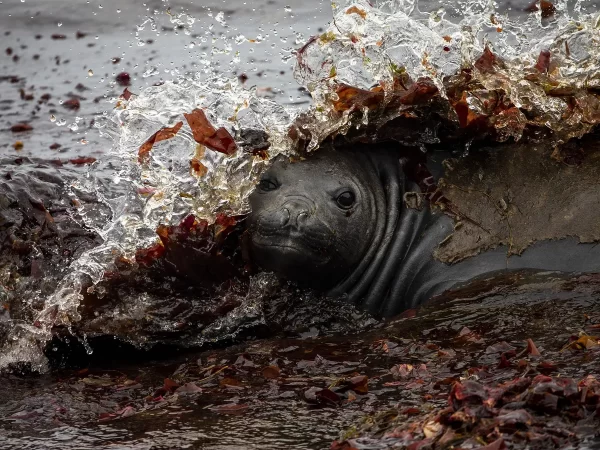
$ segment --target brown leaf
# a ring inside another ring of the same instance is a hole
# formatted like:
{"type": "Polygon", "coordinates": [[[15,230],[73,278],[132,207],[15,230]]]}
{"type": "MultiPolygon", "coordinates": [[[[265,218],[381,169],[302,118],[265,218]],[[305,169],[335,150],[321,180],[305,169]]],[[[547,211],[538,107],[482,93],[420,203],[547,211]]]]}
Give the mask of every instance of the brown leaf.
{"type": "Polygon", "coordinates": [[[350,389],[357,393],[362,394],[368,394],[368,377],[363,375],[359,375],[352,378],[348,380],[350,389]]]}
{"type": "Polygon", "coordinates": [[[351,6],[346,12],[346,14],[356,14],[360,15],[363,19],[366,19],[367,13],[363,10],[359,8],[356,6],[351,6]]]}
{"type": "Polygon", "coordinates": [[[238,380],[234,378],[229,377],[225,377],[220,381],[220,385],[223,386],[228,386],[241,387],[242,385],[242,383],[238,380]]]}
{"type": "Polygon", "coordinates": [[[75,98],[72,98],[68,100],[63,102],[62,106],[67,109],[72,110],[78,110],[80,107],[80,103],[79,99],[75,98]]]}
{"type": "Polygon", "coordinates": [[[400,103],[407,105],[415,105],[422,104],[428,101],[436,95],[439,91],[437,87],[429,80],[419,80],[408,88],[406,92],[400,100],[400,103]]]}
{"type": "Polygon", "coordinates": [[[204,112],[200,109],[194,109],[191,114],[183,113],[192,131],[195,141],[215,151],[229,155],[234,154],[237,150],[237,146],[233,138],[227,130],[223,127],[216,129],[208,120],[204,112]]]}
{"type": "Polygon", "coordinates": [[[179,121],[175,126],[171,127],[165,127],[155,133],[142,144],[139,149],[138,154],[138,160],[141,164],[149,153],[155,143],[165,140],[169,139],[175,136],[183,125],[183,121],[179,121]]]}
{"type": "Polygon", "coordinates": [[[348,110],[354,107],[366,107],[370,109],[375,108],[381,104],[384,98],[384,93],[379,90],[365,90],[353,87],[342,83],[337,89],[338,100],[334,101],[333,105],[336,111],[341,112],[348,110]]]}
{"type": "Polygon", "coordinates": [[[263,376],[268,379],[274,379],[278,378],[280,374],[280,370],[278,366],[270,365],[272,366],[265,367],[263,370],[263,376]]]}
{"type": "Polygon", "coordinates": [[[30,131],[34,128],[30,125],[25,123],[18,123],[20,124],[16,124],[11,127],[11,131],[16,133],[17,132],[23,132],[30,131]]]}
{"type": "Polygon", "coordinates": [[[564,348],[570,348],[574,350],[584,350],[596,347],[600,344],[600,340],[598,337],[586,335],[582,335],[579,339],[568,344],[564,348]]]}

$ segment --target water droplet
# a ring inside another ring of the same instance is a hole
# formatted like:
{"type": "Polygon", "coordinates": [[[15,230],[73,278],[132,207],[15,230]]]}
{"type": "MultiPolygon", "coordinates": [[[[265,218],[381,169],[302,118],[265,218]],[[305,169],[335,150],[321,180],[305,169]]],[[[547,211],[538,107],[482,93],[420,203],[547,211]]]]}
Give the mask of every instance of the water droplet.
{"type": "Polygon", "coordinates": [[[224,17],[224,13],[221,11],[215,16],[215,20],[223,26],[227,25],[226,24],[224,17]]]}
{"type": "Polygon", "coordinates": [[[284,10],[289,13],[290,12],[292,11],[292,8],[289,6],[285,6],[284,10]]]}
{"type": "Polygon", "coordinates": [[[92,69],[89,69],[88,72],[88,76],[91,76],[89,77],[93,76],[94,73],[92,69]]]}
{"type": "Polygon", "coordinates": [[[51,116],[50,114],[50,121],[52,122],[56,122],[56,116],[52,114],[51,116]]]}
{"type": "Polygon", "coordinates": [[[63,26],[62,25],[62,23],[60,22],[56,25],[59,27],[63,26]]]}

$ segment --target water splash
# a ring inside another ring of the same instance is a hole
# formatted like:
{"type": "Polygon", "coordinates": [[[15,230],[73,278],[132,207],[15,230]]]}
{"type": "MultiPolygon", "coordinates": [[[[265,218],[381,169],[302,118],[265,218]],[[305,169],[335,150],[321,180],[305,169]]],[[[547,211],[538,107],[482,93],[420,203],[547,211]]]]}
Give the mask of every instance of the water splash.
{"type": "MultiPolygon", "coordinates": [[[[528,125],[548,128],[561,143],[587,133],[598,121],[600,74],[598,67],[598,44],[600,40],[600,14],[584,13],[586,2],[561,1],[553,5],[545,1],[543,9],[532,4],[532,13],[514,18],[496,11],[494,2],[476,1],[454,3],[446,1],[440,9],[426,12],[420,10],[418,3],[410,1],[359,1],[333,2],[334,19],[324,33],[311,39],[297,54],[296,80],[309,90],[315,102],[313,117],[304,126],[310,138],[308,150],[315,150],[320,143],[334,132],[344,134],[349,130],[353,115],[362,114],[359,123],[366,124],[375,117],[379,126],[415,106],[406,102],[399,109],[383,111],[399,92],[420,79],[433,83],[447,104],[446,118],[459,124],[462,120],[457,105],[462,101],[466,110],[474,114],[502,119],[500,112],[488,106],[496,95],[507,108],[514,107],[523,128],[528,125]],[[382,97],[377,99],[378,108],[374,108],[359,99],[349,107],[340,108],[341,90],[344,85],[372,93],[381,92],[382,97]]],[[[520,138],[524,129],[515,129],[503,138],[520,138]]],[[[496,127],[501,133],[505,124],[496,127]]]]}
{"type": "MultiPolygon", "coordinates": [[[[119,98],[116,109],[97,125],[101,134],[113,140],[112,150],[87,176],[71,184],[71,195],[76,198],[79,192],[93,193],[108,210],[105,214],[84,206],[77,212],[86,225],[99,233],[105,243],[78,258],[54,294],[45,300],[44,309],[33,326],[22,324],[13,330],[0,358],[0,368],[17,361],[29,361],[38,370],[45,370],[41,348],[56,324],[70,326],[80,319],[78,311],[84,287],[99,282],[114,266],[116,256],[132,259],[137,249],[157,243],[156,227],[177,224],[190,213],[213,222],[218,213],[238,215],[248,211],[247,198],[268,161],[280,154],[293,154],[302,138],[308,140],[307,150],[315,150],[324,139],[375,123],[377,128],[415,109],[415,102],[399,101],[425,87],[446,103],[437,113],[460,128],[467,127],[472,117],[489,119],[498,140],[521,139],[527,126],[546,127],[558,142],[586,133],[600,121],[598,56],[600,52],[600,15],[586,12],[584,1],[554,3],[551,11],[540,8],[528,15],[516,17],[497,11],[492,1],[444,2],[437,9],[426,11],[414,0],[332,2],[333,19],[326,31],[308,40],[296,53],[295,79],[311,93],[314,105],[302,114],[268,99],[255,90],[243,88],[238,79],[223,77],[218,62],[224,58],[235,64],[240,55],[232,49],[249,41],[237,32],[217,37],[210,28],[203,40],[210,39],[213,46],[201,61],[201,71],[181,76],[176,69],[172,73],[175,79],[147,89],[130,99],[119,98]],[[183,115],[199,108],[204,111],[213,127],[224,127],[237,142],[237,151],[229,156],[198,145],[183,115]],[[150,136],[165,127],[172,127],[182,120],[183,126],[174,137],[155,143],[143,164],[138,160],[139,148],[150,136]],[[268,153],[255,154],[245,150],[245,130],[264,132],[268,137],[268,153]],[[503,109],[490,110],[489,99],[501,92],[503,109]],[[189,163],[195,159],[205,170],[192,170],[189,163]]],[[[167,11],[173,27],[187,32],[196,22],[192,16],[167,11]]],[[[243,308],[210,327],[214,335],[224,323],[230,335],[241,322],[233,320],[249,311],[243,308]]],[[[420,132],[419,143],[424,145],[441,141],[434,128],[420,132]]],[[[146,26],[157,32],[157,22],[150,16],[137,30],[136,39],[143,44],[141,33],[146,26]]],[[[221,27],[228,28],[224,15],[218,11],[213,20],[221,27]]],[[[251,316],[260,319],[255,300],[250,301],[251,316]]]]}

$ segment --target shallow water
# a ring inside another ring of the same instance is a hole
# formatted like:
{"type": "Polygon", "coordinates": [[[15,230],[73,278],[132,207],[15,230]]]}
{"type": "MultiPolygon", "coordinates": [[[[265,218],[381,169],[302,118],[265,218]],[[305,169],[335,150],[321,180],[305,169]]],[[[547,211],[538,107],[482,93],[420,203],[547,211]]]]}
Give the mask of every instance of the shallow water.
{"type": "Polygon", "coordinates": [[[203,29],[220,26],[213,17],[223,10],[228,29],[221,27],[222,32],[245,35],[250,39],[259,34],[267,35],[260,44],[240,46],[242,60],[233,66],[223,63],[222,75],[243,74],[247,76],[247,85],[260,87],[264,95],[273,96],[283,103],[308,104],[309,98],[300,91],[292,75],[292,61],[282,62],[282,55],[288,54],[309,36],[316,33],[330,21],[331,11],[328,2],[315,0],[301,3],[286,12],[284,3],[267,0],[247,2],[237,1],[207,3],[176,1],[167,2],[173,11],[186,11],[197,20],[190,35],[181,30],[174,30],[165,13],[167,3],[159,1],[137,2],[106,1],[74,2],[67,0],[3,0],[0,4],[0,33],[2,40],[0,59],[0,154],[64,159],[85,156],[97,157],[105,152],[108,142],[99,138],[96,130],[89,130],[92,119],[104,111],[110,111],[124,87],[115,82],[115,77],[123,71],[131,75],[130,91],[136,93],[158,81],[176,78],[178,73],[200,70],[207,58],[216,63],[220,57],[199,56],[210,50],[210,39],[204,43],[203,29]],[[137,29],[155,9],[160,10],[157,33],[148,25],[135,37],[137,29]],[[33,132],[17,135],[10,132],[10,125],[28,120],[34,128],[33,132]],[[81,108],[77,111],[67,110],[60,104],[72,95],[80,99],[81,108]],[[11,147],[17,138],[24,143],[23,149],[17,152],[11,147]],[[31,100],[20,99],[19,88],[35,97],[31,100]],[[47,93],[52,96],[48,102],[38,106],[39,97],[47,93]],[[76,132],[70,130],[77,117],[81,118],[76,132]],[[48,149],[55,142],[62,146],[57,150],[48,149]],[[53,39],[52,35],[64,35],[66,39],[53,39]],[[62,119],[66,122],[62,127],[56,126],[62,119]],[[52,114],[56,117],[56,122],[49,121],[52,114]]]}
{"type": "MultiPolygon", "coordinates": [[[[125,364],[121,362],[77,371],[63,371],[35,378],[4,377],[5,391],[0,409],[0,431],[6,438],[0,448],[121,448],[126,449],[167,448],[223,449],[254,448],[274,449],[285,448],[326,449],[343,432],[353,426],[371,438],[370,442],[352,441],[358,449],[390,449],[394,441],[379,440],[382,432],[373,430],[406,426],[448,406],[449,380],[476,380],[489,387],[519,377],[531,377],[540,371],[551,376],[579,379],[590,375],[600,379],[599,345],[586,350],[565,348],[571,336],[600,329],[599,288],[597,277],[570,278],[553,274],[525,275],[483,281],[448,295],[421,310],[414,318],[392,320],[381,328],[355,335],[249,341],[229,348],[179,356],[168,360],[125,364]],[[342,395],[340,404],[315,403],[309,399],[310,388],[324,388],[355,374],[368,376],[367,391],[357,388],[353,399],[342,395]],[[400,416],[385,425],[362,420],[363,416],[394,410],[400,416]],[[165,377],[180,386],[194,385],[195,393],[160,391],[165,377]],[[397,375],[402,366],[419,367],[419,375],[397,375]],[[528,354],[526,338],[532,340],[541,356],[528,354]],[[263,369],[277,364],[279,371],[267,378],[263,369]],[[498,365],[501,352],[507,352],[509,363],[498,365]],[[414,407],[413,416],[403,416],[398,412],[414,407]]],[[[573,428],[572,419],[555,412],[542,412],[535,429],[538,437],[568,425],[576,432],[561,442],[560,448],[598,449],[600,435],[594,440],[593,428],[573,428]]],[[[525,443],[509,429],[504,436],[518,449],[525,443]]]]}
{"type": "MultiPolygon", "coordinates": [[[[431,311],[415,321],[355,336],[264,340],[226,349],[184,354],[166,360],[125,364],[121,361],[93,363],[88,372],[63,371],[31,378],[3,375],[5,390],[0,409],[1,448],[201,448],[222,449],[245,448],[327,448],[340,432],[358,422],[364,414],[423,402],[408,389],[382,385],[390,380],[390,368],[397,364],[420,362],[421,355],[391,354],[375,353],[376,341],[400,341],[407,347],[411,341],[458,349],[460,367],[431,363],[440,369],[437,377],[462,376],[466,370],[487,362],[484,344],[457,344],[456,338],[463,326],[477,329],[488,345],[505,340],[521,349],[526,338],[531,338],[552,358],[562,361],[557,374],[575,378],[587,375],[600,376],[597,349],[565,356],[560,349],[586,325],[582,315],[598,318],[598,291],[577,293],[551,281],[506,294],[509,300],[492,309],[498,296],[491,295],[486,303],[466,301],[431,311]],[[325,387],[339,377],[355,372],[371,377],[370,394],[336,408],[310,406],[302,395],[311,386],[325,387]],[[206,393],[187,396],[168,392],[162,400],[155,400],[165,378],[175,378],[180,383],[205,379],[194,371],[215,364],[234,366],[241,353],[249,354],[256,367],[235,369],[231,373],[242,381],[243,387],[221,384],[222,375],[201,384],[206,393]],[[282,368],[282,378],[264,382],[260,369],[274,362],[282,368]],[[226,403],[248,406],[232,411],[220,411],[211,408],[226,403]],[[120,414],[130,404],[136,414],[120,419],[102,414],[120,414]],[[320,361],[317,355],[326,361],[313,371],[305,361],[320,361]],[[111,380],[104,387],[93,382],[104,374],[111,380]],[[137,381],[125,390],[124,380],[137,381]],[[180,372],[188,364],[190,373],[180,372]]],[[[161,30],[159,37],[147,27],[138,35],[144,44],[140,47],[134,33],[150,9],[164,9],[166,2],[128,3],[126,8],[118,1],[95,1],[75,6],[67,0],[37,1],[0,1],[0,32],[4,46],[0,55],[0,156],[67,160],[87,156],[101,159],[110,144],[90,128],[103,111],[111,111],[123,87],[114,82],[116,75],[126,70],[131,76],[131,92],[189,71],[201,70],[204,63],[198,54],[208,50],[200,34],[187,34],[182,30],[161,30]],[[26,121],[32,125],[34,131],[16,134],[9,131],[13,124],[26,121]],[[77,95],[81,106],[76,112],[64,108],[60,103],[77,95]],[[24,143],[21,151],[12,147],[17,139],[24,143]],[[52,39],[51,34],[64,34],[66,39],[52,39]],[[38,103],[45,92],[52,98],[38,103]]],[[[223,61],[222,74],[247,74],[246,84],[259,86],[261,95],[286,105],[308,106],[310,99],[293,79],[291,53],[310,36],[323,31],[332,16],[328,2],[303,2],[287,10],[284,3],[269,1],[215,3],[210,16],[208,6],[190,2],[169,2],[173,10],[186,8],[198,21],[194,29],[217,25],[215,15],[223,9],[225,23],[248,38],[270,33],[259,45],[244,46],[240,63],[230,66],[227,57],[213,56],[211,62],[223,61]]],[[[448,388],[438,391],[434,407],[445,404],[448,388]]],[[[528,2],[513,3],[510,15],[519,16],[528,2]]],[[[422,5],[423,9],[436,7],[436,1],[422,5]]],[[[512,366],[510,377],[522,373],[512,366]]],[[[85,167],[74,168],[83,175],[85,167]]],[[[594,448],[590,442],[580,448],[594,448]]]]}

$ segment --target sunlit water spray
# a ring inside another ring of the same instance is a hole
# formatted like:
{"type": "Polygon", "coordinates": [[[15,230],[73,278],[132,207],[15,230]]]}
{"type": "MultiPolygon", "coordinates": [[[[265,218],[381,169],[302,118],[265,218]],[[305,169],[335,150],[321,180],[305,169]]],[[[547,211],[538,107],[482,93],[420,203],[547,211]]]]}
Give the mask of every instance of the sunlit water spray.
{"type": "MultiPolygon", "coordinates": [[[[113,269],[116,256],[133,259],[136,250],[157,244],[157,226],[179,224],[189,213],[212,222],[221,213],[234,217],[248,212],[247,198],[268,161],[281,154],[290,155],[297,151],[298,134],[289,132],[303,112],[302,132],[310,152],[332,133],[345,133],[375,120],[380,126],[414,107],[406,102],[390,111],[384,106],[398,94],[399,79],[405,92],[417,80],[427,80],[449,105],[445,113],[449,121],[460,123],[459,104],[476,116],[492,116],[499,140],[520,139],[527,125],[545,126],[558,143],[584,134],[600,121],[599,89],[600,15],[586,12],[587,1],[532,5],[532,12],[515,18],[497,11],[493,2],[444,2],[435,10],[422,11],[416,1],[391,0],[375,2],[332,2],[333,19],[324,32],[311,38],[296,52],[295,79],[313,95],[313,106],[307,111],[280,105],[255,89],[246,89],[238,78],[223,76],[222,65],[239,63],[239,47],[250,39],[232,32],[216,33],[211,26],[198,39],[212,46],[199,61],[200,71],[183,74],[175,67],[169,72],[173,80],[145,89],[137,95],[115,99],[116,106],[97,126],[101,135],[113,140],[111,152],[91,169],[88,176],[70,186],[74,197],[81,191],[95,194],[107,209],[106,215],[84,205],[79,212],[81,219],[101,236],[104,243],[79,258],[54,294],[48,298],[35,324],[16,325],[0,356],[0,368],[15,362],[29,362],[37,371],[46,369],[42,349],[55,325],[77,325],[83,287],[102,281],[105,272],[113,269]],[[201,109],[214,129],[224,128],[237,144],[229,155],[199,143],[185,115],[201,109]],[[265,132],[270,145],[266,153],[257,154],[248,151],[244,144],[246,130],[265,132]],[[355,100],[356,91],[349,98],[340,98],[342,85],[379,95],[377,108],[355,100]],[[502,92],[507,111],[491,114],[485,97],[490,92],[502,92]],[[176,127],[170,138],[156,141],[141,159],[140,147],[158,130],[176,127]],[[457,86],[468,72],[470,87],[460,99],[453,98],[457,86]]],[[[196,22],[193,17],[168,10],[169,20],[188,35],[196,22]]],[[[248,303],[231,314],[241,320],[256,304],[257,292],[253,292],[248,303]]],[[[153,15],[137,28],[138,45],[143,45],[142,31],[147,27],[158,30],[157,20],[153,15]]],[[[441,140],[432,129],[423,134],[423,144],[441,140]]],[[[228,28],[222,13],[213,13],[217,26],[228,28]]],[[[222,327],[231,335],[235,320],[222,327]]],[[[290,52],[284,49],[282,58],[289,58],[290,52]]],[[[258,280],[252,289],[261,289],[258,280]]],[[[250,40],[263,39],[260,34],[250,40]]]]}

